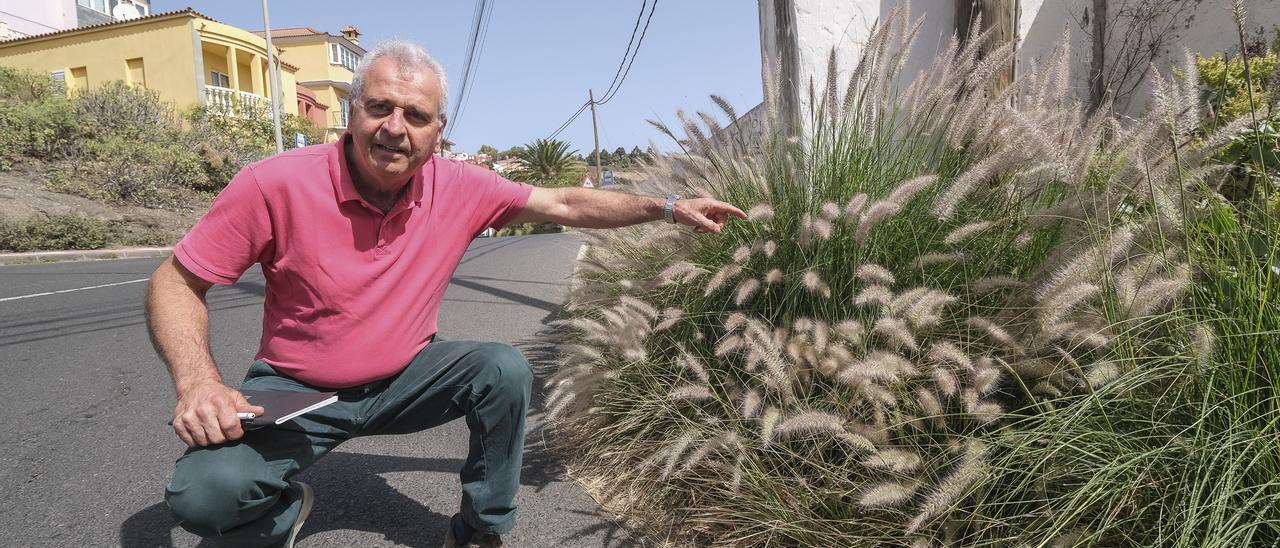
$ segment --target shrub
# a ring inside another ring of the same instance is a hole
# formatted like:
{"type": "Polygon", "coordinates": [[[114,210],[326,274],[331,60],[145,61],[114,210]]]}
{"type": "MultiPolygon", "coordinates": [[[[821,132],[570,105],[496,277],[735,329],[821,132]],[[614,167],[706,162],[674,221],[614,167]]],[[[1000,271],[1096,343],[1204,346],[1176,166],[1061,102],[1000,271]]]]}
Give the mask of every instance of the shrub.
{"type": "Polygon", "coordinates": [[[82,133],[86,138],[105,137],[117,137],[132,140],[166,143],[174,141],[181,132],[178,118],[173,108],[161,99],[158,91],[117,81],[113,81],[77,93],[74,99],[75,114],[82,133]]]}
{"type": "MultiPolygon", "coordinates": [[[[656,159],[642,188],[657,193],[711,196],[750,206],[750,222],[732,223],[716,238],[654,224],[590,235],[590,247],[570,300],[562,365],[549,386],[548,410],[572,455],[571,467],[616,510],[694,543],[741,546],[828,546],[1045,543],[1074,534],[1147,546],[1151,528],[1089,529],[1110,508],[1083,503],[1066,516],[1040,494],[1075,463],[1065,462],[1011,485],[1000,481],[1013,438],[1072,410],[1099,413],[1099,400],[1124,405],[1137,377],[1190,363],[1195,355],[1185,314],[1176,313],[1191,278],[1183,234],[1207,160],[1234,132],[1230,128],[1178,150],[1198,124],[1194,66],[1184,84],[1156,78],[1156,110],[1133,126],[1121,125],[1102,109],[1092,116],[1069,94],[1067,52],[993,96],[989,81],[1014,53],[1006,47],[978,57],[981,38],[941,55],[930,70],[899,94],[895,71],[908,36],[899,13],[873,35],[851,79],[811,92],[814,108],[803,125],[779,114],[776,87],[767,83],[764,143],[760,148],[728,138],[713,116],[698,113],[706,128],[682,116],[684,137],[658,126],[691,149],[688,155],[656,159]]],[[[1065,483],[1056,493],[1068,499],[1088,494],[1065,483]]],[[[1141,513],[1142,520],[1159,519],[1158,508],[1141,513]]],[[[1122,439],[1130,424],[1112,429],[1122,439]]]]}
{"type": "Polygon", "coordinates": [[[8,222],[0,223],[0,250],[21,252],[44,249],[56,250],[75,249],[96,249],[106,246],[118,236],[119,227],[114,223],[74,213],[55,216],[49,218],[22,222],[8,222]]]}
{"type": "Polygon", "coordinates": [[[180,143],[163,143],[137,140],[121,136],[109,136],[96,140],[88,140],[82,143],[82,154],[73,160],[61,163],[47,184],[51,190],[78,195],[108,203],[174,210],[182,210],[201,202],[195,192],[211,188],[203,159],[199,154],[180,143]]]}

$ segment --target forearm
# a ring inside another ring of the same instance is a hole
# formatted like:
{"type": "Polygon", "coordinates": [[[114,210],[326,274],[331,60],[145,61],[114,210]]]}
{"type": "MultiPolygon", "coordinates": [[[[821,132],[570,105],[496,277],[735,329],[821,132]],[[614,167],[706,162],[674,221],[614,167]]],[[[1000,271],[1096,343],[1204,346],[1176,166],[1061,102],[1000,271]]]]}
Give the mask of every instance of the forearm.
{"type": "Polygon", "coordinates": [[[613,191],[597,190],[582,188],[564,188],[555,190],[559,194],[560,207],[556,208],[554,222],[570,226],[586,228],[614,228],[663,219],[664,198],[648,197],[613,191]]]}
{"type": "Polygon", "coordinates": [[[168,263],[159,267],[152,277],[146,300],[146,315],[148,330],[153,345],[169,370],[179,397],[193,386],[206,382],[221,382],[221,376],[214,361],[209,347],[208,310],[204,297],[206,287],[192,287],[177,266],[175,259],[170,258],[168,263]]]}

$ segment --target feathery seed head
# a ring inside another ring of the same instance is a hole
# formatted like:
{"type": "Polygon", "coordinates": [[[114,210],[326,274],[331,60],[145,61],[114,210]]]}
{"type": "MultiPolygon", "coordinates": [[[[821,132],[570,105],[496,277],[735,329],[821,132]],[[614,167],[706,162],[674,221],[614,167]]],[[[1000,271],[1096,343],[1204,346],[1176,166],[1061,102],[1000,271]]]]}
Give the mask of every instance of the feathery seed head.
{"type": "Polygon", "coordinates": [[[828,220],[819,218],[812,221],[811,226],[814,232],[823,240],[828,240],[831,238],[833,231],[833,224],[828,220]]]}
{"type": "Polygon", "coordinates": [[[891,287],[895,282],[895,278],[889,270],[879,265],[871,263],[866,263],[859,267],[856,272],[856,277],[863,282],[869,284],[878,284],[887,287],[891,287]]]}
{"type": "Polygon", "coordinates": [[[959,382],[954,373],[949,369],[945,367],[938,367],[933,369],[932,375],[935,387],[937,388],[938,393],[947,398],[953,398],[959,394],[959,382]]]}
{"type": "Polygon", "coordinates": [[[918,269],[921,269],[940,264],[960,263],[966,259],[964,253],[928,253],[918,256],[913,262],[913,266],[918,269]]]}
{"type": "Polygon", "coordinates": [[[880,201],[871,205],[869,209],[862,215],[855,233],[855,239],[860,243],[865,243],[869,237],[873,227],[880,222],[891,217],[901,209],[902,205],[898,203],[887,201],[880,201]]]}
{"type": "Polygon", "coordinates": [[[868,456],[861,461],[861,465],[871,469],[888,471],[901,474],[906,474],[914,472],[920,468],[921,460],[918,454],[907,449],[889,448],[879,449],[875,454],[868,456]]]}
{"type": "Polygon", "coordinates": [[[887,317],[882,317],[875,322],[872,329],[872,333],[881,336],[893,347],[897,348],[904,347],[913,350],[918,350],[919,346],[913,333],[905,321],[899,318],[887,317]]]}
{"type": "Polygon", "coordinates": [[[879,285],[868,285],[863,288],[855,299],[855,304],[862,306],[868,305],[873,306],[888,306],[891,302],[893,298],[893,292],[886,287],[879,285]]]}
{"type": "Polygon", "coordinates": [[[826,202],[821,207],[821,215],[823,219],[830,221],[835,219],[840,216],[841,210],[837,204],[833,202],[826,202]]]}
{"type": "Polygon", "coordinates": [[[705,384],[710,384],[709,376],[701,361],[695,356],[690,353],[682,346],[680,346],[677,361],[681,366],[693,373],[695,377],[705,384]]]}
{"type": "Polygon", "coordinates": [[[749,259],[752,251],[750,247],[746,246],[739,246],[735,251],[733,255],[733,261],[736,263],[742,263],[749,259]]]}
{"type": "Polygon", "coordinates": [[[859,193],[848,202],[844,209],[844,216],[849,221],[856,221],[858,216],[860,215],[868,200],[868,195],[864,193],[859,193]]]}
{"type": "Polygon", "coordinates": [[[715,355],[722,358],[738,350],[742,345],[743,341],[741,337],[736,335],[730,335],[720,339],[720,340],[715,347],[715,355]]]}
{"type": "Polygon", "coordinates": [[[866,330],[862,323],[852,319],[843,321],[836,325],[834,329],[841,336],[852,343],[860,345],[865,336],[866,330]]]}
{"type": "Polygon", "coordinates": [[[901,506],[910,500],[914,492],[914,486],[909,486],[899,482],[885,482],[873,486],[863,491],[859,498],[858,505],[869,509],[901,506]]]}
{"type": "Polygon", "coordinates": [[[884,201],[895,203],[901,205],[905,205],[915,194],[931,185],[937,181],[937,175],[925,175],[905,181],[895,188],[884,201]]]}
{"type": "Polygon", "coordinates": [[[750,390],[743,398],[741,404],[741,412],[743,417],[748,419],[755,418],[758,414],[763,404],[763,400],[758,390],[750,390]]]}
{"type": "Polygon", "coordinates": [[[699,385],[689,384],[672,389],[668,395],[668,399],[676,401],[700,401],[713,398],[713,395],[707,387],[699,385]]]}
{"type": "Polygon", "coordinates": [[[679,261],[672,264],[662,271],[658,276],[662,281],[661,285],[679,282],[687,282],[706,271],[690,263],[683,261],[679,261]]]}
{"type": "Polygon", "coordinates": [[[772,285],[778,283],[782,281],[782,273],[779,269],[775,268],[769,271],[766,275],[764,279],[765,283],[772,285]]]}
{"type": "Polygon", "coordinates": [[[663,310],[662,315],[663,319],[654,327],[653,331],[662,331],[668,329],[676,324],[683,317],[683,310],[674,307],[663,310]]]}
{"type": "Polygon", "coordinates": [[[982,294],[986,294],[1001,289],[1026,287],[1025,283],[1011,276],[991,276],[978,279],[970,286],[975,293],[982,294]]]}
{"type": "Polygon", "coordinates": [[[806,270],[802,276],[802,280],[805,287],[811,292],[822,295],[828,299],[831,295],[831,290],[822,279],[819,274],[812,270],[806,270]]]}
{"type": "Polygon", "coordinates": [[[760,286],[760,280],[753,278],[747,278],[739,285],[735,299],[735,303],[737,306],[741,306],[749,300],[760,286]]]}
{"type": "Polygon", "coordinates": [[[940,402],[932,390],[924,388],[918,388],[915,393],[917,399],[917,403],[924,414],[924,418],[939,419],[943,414],[943,409],[940,402]]]}
{"type": "Polygon", "coordinates": [[[747,211],[748,221],[766,221],[773,218],[774,214],[774,209],[768,204],[761,203],[752,207],[747,211]]]}
{"type": "Polygon", "coordinates": [[[724,266],[713,275],[704,290],[703,297],[708,297],[722,286],[725,282],[741,273],[742,269],[739,265],[730,263],[724,266]]]}
{"type": "Polygon", "coordinates": [[[1217,337],[1212,329],[1202,324],[1196,326],[1192,329],[1191,336],[1192,343],[1191,348],[1194,356],[1203,369],[1206,369],[1215,351],[1217,337]]]}
{"type": "Polygon", "coordinates": [[[955,245],[966,239],[987,229],[995,224],[990,221],[982,221],[964,225],[950,232],[944,239],[944,243],[951,245],[955,245]]]}
{"type": "Polygon", "coordinates": [[[724,327],[727,332],[734,332],[748,323],[748,317],[742,311],[736,311],[727,315],[724,321],[724,327]]]}
{"type": "Polygon", "coordinates": [[[919,508],[919,513],[907,524],[906,531],[910,534],[914,534],[924,525],[949,508],[964,495],[972,484],[987,473],[987,450],[985,444],[975,439],[966,441],[963,455],[951,472],[938,483],[919,508]]]}

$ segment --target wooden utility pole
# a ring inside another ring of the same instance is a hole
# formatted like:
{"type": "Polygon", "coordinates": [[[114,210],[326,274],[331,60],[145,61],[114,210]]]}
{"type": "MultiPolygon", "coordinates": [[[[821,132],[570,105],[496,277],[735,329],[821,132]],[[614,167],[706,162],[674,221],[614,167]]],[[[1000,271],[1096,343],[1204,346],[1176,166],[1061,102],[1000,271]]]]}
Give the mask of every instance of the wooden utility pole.
{"type": "Polygon", "coordinates": [[[596,176],[594,183],[597,187],[602,184],[601,173],[602,167],[600,164],[600,158],[598,132],[596,113],[596,104],[593,95],[593,91],[589,88],[589,101],[591,108],[593,125],[594,143],[594,155],[596,170],[595,169],[596,176]]]}
{"type": "MultiPolygon", "coordinates": [[[[957,0],[955,16],[957,32],[962,44],[986,31],[991,30],[992,34],[988,42],[982,45],[979,51],[980,57],[985,57],[987,53],[999,47],[1011,43],[1016,47],[1016,30],[1019,7],[1017,0],[957,0]],[[974,25],[980,20],[980,27],[974,25]]],[[[998,94],[1012,83],[1015,75],[1016,55],[1008,66],[993,78],[988,92],[993,96],[998,94]]]]}

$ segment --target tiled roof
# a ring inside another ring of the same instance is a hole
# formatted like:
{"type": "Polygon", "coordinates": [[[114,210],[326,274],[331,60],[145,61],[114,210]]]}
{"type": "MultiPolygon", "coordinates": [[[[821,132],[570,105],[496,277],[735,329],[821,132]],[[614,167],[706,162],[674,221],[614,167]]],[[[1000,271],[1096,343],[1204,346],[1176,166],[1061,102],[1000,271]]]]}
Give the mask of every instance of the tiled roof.
{"type": "Polygon", "coordinates": [[[182,10],[163,12],[125,20],[83,26],[5,40],[0,40],[0,45],[9,45],[15,43],[88,30],[135,23],[141,21],[153,20],[185,15],[191,15],[214,22],[219,22],[191,8],[187,8],[182,10]]]}
{"type": "MultiPolygon", "coordinates": [[[[272,38],[279,38],[303,36],[311,36],[316,35],[327,36],[329,33],[322,32],[310,27],[294,27],[290,28],[286,28],[272,29],[272,38]]],[[[254,30],[252,34],[265,37],[265,32],[262,30],[254,30]]]]}

